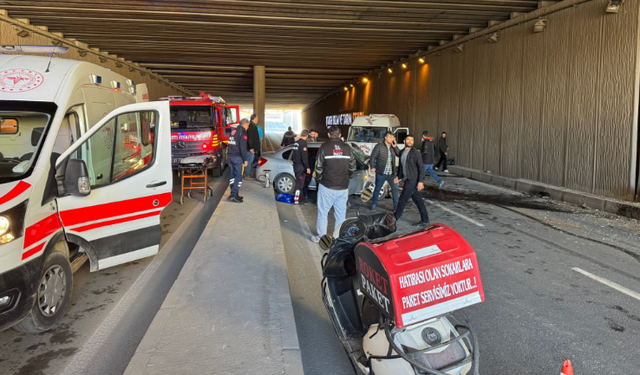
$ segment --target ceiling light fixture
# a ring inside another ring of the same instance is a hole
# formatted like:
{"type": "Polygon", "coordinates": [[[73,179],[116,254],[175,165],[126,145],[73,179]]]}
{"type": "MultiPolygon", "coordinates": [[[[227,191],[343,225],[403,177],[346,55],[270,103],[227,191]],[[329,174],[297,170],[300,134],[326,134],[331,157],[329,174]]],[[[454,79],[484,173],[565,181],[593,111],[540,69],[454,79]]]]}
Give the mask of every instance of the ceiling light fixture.
{"type": "Polygon", "coordinates": [[[425,63],[425,59],[421,57],[420,59],[419,57],[419,61],[422,65],[423,64],[425,63]]]}
{"type": "Polygon", "coordinates": [[[392,74],[393,72],[392,68],[389,68],[387,69],[388,73],[392,74]]]}
{"type": "Polygon", "coordinates": [[[463,52],[464,44],[459,44],[457,45],[452,49],[456,52],[459,53],[463,52]]]}
{"type": "Polygon", "coordinates": [[[498,41],[499,34],[497,33],[493,33],[488,37],[487,41],[490,43],[497,43],[498,41]]]}
{"type": "Polygon", "coordinates": [[[363,83],[368,83],[369,82],[368,78],[365,77],[362,79],[363,83]]]}
{"type": "Polygon", "coordinates": [[[608,5],[606,9],[606,13],[611,13],[615,14],[619,13],[620,9],[624,2],[624,0],[610,0],[608,5]]]}
{"type": "Polygon", "coordinates": [[[404,63],[403,62],[402,67],[403,69],[407,69],[407,65],[404,63]]]}
{"type": "Polygon", "coordinates": [[[535,33],[539,33],[544,32],[547,25],[547,20],[545,19],[539,19],[534,23],[533,32],[535,33]]]}

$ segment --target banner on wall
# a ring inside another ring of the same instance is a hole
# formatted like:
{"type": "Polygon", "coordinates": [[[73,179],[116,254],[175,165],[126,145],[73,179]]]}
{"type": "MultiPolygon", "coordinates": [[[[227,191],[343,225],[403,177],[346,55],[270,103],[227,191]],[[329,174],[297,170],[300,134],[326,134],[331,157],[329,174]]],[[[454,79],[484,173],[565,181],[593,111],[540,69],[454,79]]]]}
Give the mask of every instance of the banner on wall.
{"type": "Polygon", "coordinates": [[[333,126],[350,126],[355,118],[359,117],[364,115],[364,112],[355,112],[353,113],[348,113],[336,115],[328,116],[326,118],[326,127],[333,126]]]}

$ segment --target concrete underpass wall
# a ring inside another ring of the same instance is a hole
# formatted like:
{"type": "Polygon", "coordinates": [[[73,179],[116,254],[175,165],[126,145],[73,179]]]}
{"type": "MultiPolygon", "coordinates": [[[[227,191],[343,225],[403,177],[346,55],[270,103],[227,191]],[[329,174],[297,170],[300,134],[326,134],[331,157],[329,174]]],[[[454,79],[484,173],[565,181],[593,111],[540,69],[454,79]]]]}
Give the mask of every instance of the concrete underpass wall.
{"type": "Polygon", "coordinates": [[[500,31],[499,43],[489,44],[484,37],[466,43],[462,54],[447,50],[428,56],[425,65],[413,59],[406,70],[396,66],[394,73],[370,76],[368,84],[358,83],[354,89],[331,96],[303,113],[305,127],[322,126],[326,116],[346,112],[393,113],[416,134],[428,129],[436,138],[442,130],[449,133],[450,154],[459,165],[511,177],[531,180],[611,197],[634,200],[638,178],[636,171],[638,160],[638,31],[639,7],[637,2],[626,2],[620,14],[604,14],[608,0],[596,0],[546,16],[548,24],[544,33],[532,33],[533,21],[500,31]]]}
{"type": "MultiPolygon", "coordinates": [[[[137,84],[145,82],[148,88],[150,100],[156,100],[157,98],[172,95],[183,95],[187,92],[182,92],[171,86],[167,86],[164,82],[160,82],[157,78],[153,79],[151,75],[146,73],[143,77],[141,70],[135,70],[131,72],[128,66],[116,67],[116,60],[108,59],[104,62],[100,62],[100,57],[92,53],[87,53],[85,57],[80,56],[78,48],[70,47],[69,52],[59,56],[61,58],[87,61],[109,69],[133,80],[137,84]]],[[[0,45],[52,45],[52,39],[44,35],[33,33],[26,37],[19,37],[15,30],[16,26],[0,19],[0,45]]],[[[65,46],[72,45],[75,43],[69,40],[65,46]]]]}

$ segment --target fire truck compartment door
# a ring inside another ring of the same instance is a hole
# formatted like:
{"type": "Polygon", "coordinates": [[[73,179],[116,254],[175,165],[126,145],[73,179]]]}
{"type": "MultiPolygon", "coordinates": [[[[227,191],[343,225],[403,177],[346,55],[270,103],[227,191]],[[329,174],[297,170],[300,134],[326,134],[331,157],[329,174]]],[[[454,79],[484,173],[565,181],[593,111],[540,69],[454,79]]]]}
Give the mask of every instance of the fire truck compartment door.
{"type": "Polygon", "coordinates": [[[106,268],[157,254],[161,237],[160,212],[172,201],[171,138],[169,102],[145,102],[120,107],[109,113],[61,155],[56,164],[58,171],[62,170],[68,159],[82,159],[86,164],[91,185],[91,193],[85,197],[66,195],[57,198],[59,214],[69,241],[82,245],[90,257],[92,271],[106,268]]]}

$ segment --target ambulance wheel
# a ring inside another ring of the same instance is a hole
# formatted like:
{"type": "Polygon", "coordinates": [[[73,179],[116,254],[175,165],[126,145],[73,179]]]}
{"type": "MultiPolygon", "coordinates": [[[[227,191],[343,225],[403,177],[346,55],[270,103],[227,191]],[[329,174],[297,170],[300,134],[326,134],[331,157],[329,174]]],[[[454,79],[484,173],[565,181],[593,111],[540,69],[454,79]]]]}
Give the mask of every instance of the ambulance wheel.
{"type": "Polygon", "coordinates": [[[65,254],[56,251],[52,253],[47,257],[36,295],[36,299],[28,316],[14,327],[16,330],[27,333],[37,333],[46,331],[54,327],[62,318],[69,305],[72,291],[73,280],[71,267],[68,259],[65,254]]]}

